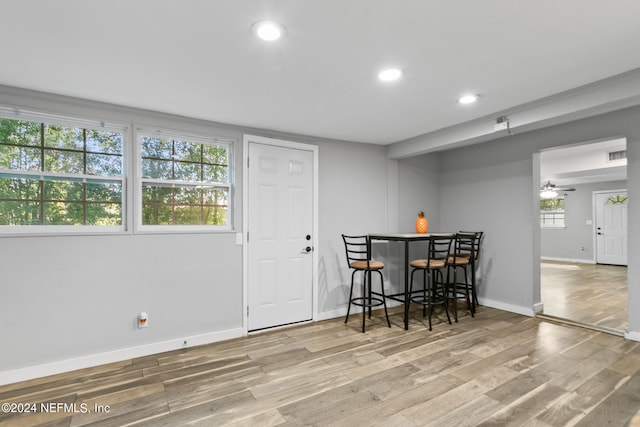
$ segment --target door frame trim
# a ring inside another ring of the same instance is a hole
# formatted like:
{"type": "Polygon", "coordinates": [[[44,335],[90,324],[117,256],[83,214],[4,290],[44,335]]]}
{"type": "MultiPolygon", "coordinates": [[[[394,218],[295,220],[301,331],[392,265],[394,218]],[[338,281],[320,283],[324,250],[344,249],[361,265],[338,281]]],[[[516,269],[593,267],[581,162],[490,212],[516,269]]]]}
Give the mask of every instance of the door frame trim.
{"type": "Polygon", "coordinates": [[[249,215],[249,173],[248,168],[249,144],[254,143],[286,148],[303,150],[313,152],[313,192],[312,201],[313,205],[312,232],[314,237],[312,240],[314,249],[312,253],[312,321],[317,320],[319,307],[318,300],[318,267],[319,263],[318,212],[318,194],[319,160],[318,156],[319,148],[315,145],[247,134],[243,134],[243,162],[242,185],[243,190],[242,223],[243,223],[241,236],[243,264],[242,279],[242,321],[243,335],[248,335],[248,318],[247,314],[248,304],[248,256],[247,239],[249,215]]]}

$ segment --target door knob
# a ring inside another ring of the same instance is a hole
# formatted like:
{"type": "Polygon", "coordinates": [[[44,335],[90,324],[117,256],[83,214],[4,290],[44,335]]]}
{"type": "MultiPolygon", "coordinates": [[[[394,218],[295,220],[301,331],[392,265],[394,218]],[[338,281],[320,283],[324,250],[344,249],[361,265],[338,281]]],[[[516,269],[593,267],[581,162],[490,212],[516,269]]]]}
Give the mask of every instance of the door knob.
{"type": "Polygon", "coordinates": [[[313,249],[311,246],[306,246],[308,247],[303,248],[303,252],[305,253],[309,253],[314,250],[313,249]]]}

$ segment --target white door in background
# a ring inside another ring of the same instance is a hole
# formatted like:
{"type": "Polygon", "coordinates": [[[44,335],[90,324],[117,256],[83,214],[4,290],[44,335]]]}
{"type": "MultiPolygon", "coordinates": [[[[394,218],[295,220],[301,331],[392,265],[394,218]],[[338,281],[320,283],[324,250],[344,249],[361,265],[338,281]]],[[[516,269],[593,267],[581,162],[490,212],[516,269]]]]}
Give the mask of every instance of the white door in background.
{"type": "Polygon", "coordinates": [[[247,326],[249,331],[309,320],[313,318],[313,239],[313,231],[314,151],[253,142],[249,138],[248,149],[248,173],[247,282],[247,326]]]}
{"type": "Polygon", "coordinates": [[[595,193],[596,231],[596,262],[604,264],[627,265],[627,191],[623,191],[595,193]]]}

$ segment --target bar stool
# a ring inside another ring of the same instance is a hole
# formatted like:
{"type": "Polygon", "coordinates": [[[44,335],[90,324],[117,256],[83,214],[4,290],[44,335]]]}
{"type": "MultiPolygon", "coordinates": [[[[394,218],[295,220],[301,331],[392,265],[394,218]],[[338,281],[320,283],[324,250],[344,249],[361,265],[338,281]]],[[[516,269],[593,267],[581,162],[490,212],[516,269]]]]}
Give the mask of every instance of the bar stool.
{"type": "Polygon", "coordinates": [[[446,288],[447,298],[453,301],[454,305],[454,316],[455,322],[458,322],[457,307],[457,299],[465,299],[467,303],[467,308],[470,312],[473,318],[475,315],[475,302],[472,295],[474,294],[474,283],[469,281],[467,270],[471,265],[471,259],[475,259],[475,234],[471,233],[457,233],[455,237],[454,248],[454,252],[447,259],[447,278],[446,288]],[[462,270],[464,281],[458,281],[458,270],[462,270]],[[454,274],[450,275],[451,271],[454,274]]]}
{"type": "Polygon", "coordinates": [[[362,332],[365,333],[365,324],[367,308],[371,319],[372,307],[384,306],[385,316],[387,321],[388,327],[391,327],[386,304],[386,297],[384,293],[384,280],[381,270],[385,267],[383,262],[371,259],[371,245],[368,236],[348,236],[343,234],[342,236],[345,246],[348,267],[353,270],[351,278],[351,282],[348,308],[345,323],[347,323],[352,304],[363,308],[363,313],[362,332]],[[361,296],[353,297],[354,281],[355,275],[359,272],[363,272],[362,291],[361,296]],[[381,292],[372,292],[371,272],[377,272],[380,276],[381,292]]]}
{"type": "Polygon", "coordinates": [[[459,233],[464,234],[474,234],[474,242],[473,247],[474,255],[472,258],[471,255],[470,248],[463,248],[466,252],[470,259],[471,278],[472,290],[472,301],[475,306],[479,305],[477,294],[477,289],[476,274],[479,264],[479,258],[481,250],[482,241],[484,236],[484,231],[459,231],[459,233]]]}
{"type": "Polygon", "coordinates": [[[436,305],[443,305],[446,313],[449,324],[451,324],[451,320],[449,316],[447,294],[444,288],[444,283],[442,269],[447,265],[447,261],[450,257],[450,250],[454,239],[453,236],[442,237],[440,236],[432,236],[428,241],[426,258],[414,260],[410,262],[412,268],[410,283],[411,281],[411,297],[408,303],[413,302],[423,305],[423,317],[425,317],[428,309],[429,315],[428,319],[430,332],[432,329],[432,321],[433,307],[436,305]],[[423,285],[422,290],[413,291],[413,278],[416,271],[423,271],[423,285]]]}

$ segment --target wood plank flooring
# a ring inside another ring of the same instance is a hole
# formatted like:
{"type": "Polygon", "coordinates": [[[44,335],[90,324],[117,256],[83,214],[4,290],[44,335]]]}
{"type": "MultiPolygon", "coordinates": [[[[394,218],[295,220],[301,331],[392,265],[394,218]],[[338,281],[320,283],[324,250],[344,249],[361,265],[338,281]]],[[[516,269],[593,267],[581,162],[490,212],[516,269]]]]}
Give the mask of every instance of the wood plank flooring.
{"type": "Polygon", "coordinates": [[[572,320],[578,323],[611,329],[621,333],[626,332],[628,323],[627,304],[627,268],[623,266],[572,263],[549,261],[543,261],[541,265],[541,298],[544,305],[544,314],[572,320]]]}
{"type": "Polygon", "coordinates": [[[640,344],[608,334],[481,307],[473,319],[461,307],[459,324],[448,325],[442,312],[438,312],[430,333],[418,309],[413,310],[409,331],[402,329],[402,310],[393,309],[391,328],[386,327],[381,312],[375,312],[364,334],[360,332],[361,316],[353,316],[346,325],[341,318],[274,330],[242,338],[130,360],[0,387],[0,403],[10,402],[36,404],[38,411],[30,414],[0,413],[0,426],[258,426],[523,426],[538,427],[627,425],[640,408],[640,344]],[[40,403],[46,403],[57,412],[42,412],[40,403]]]}

